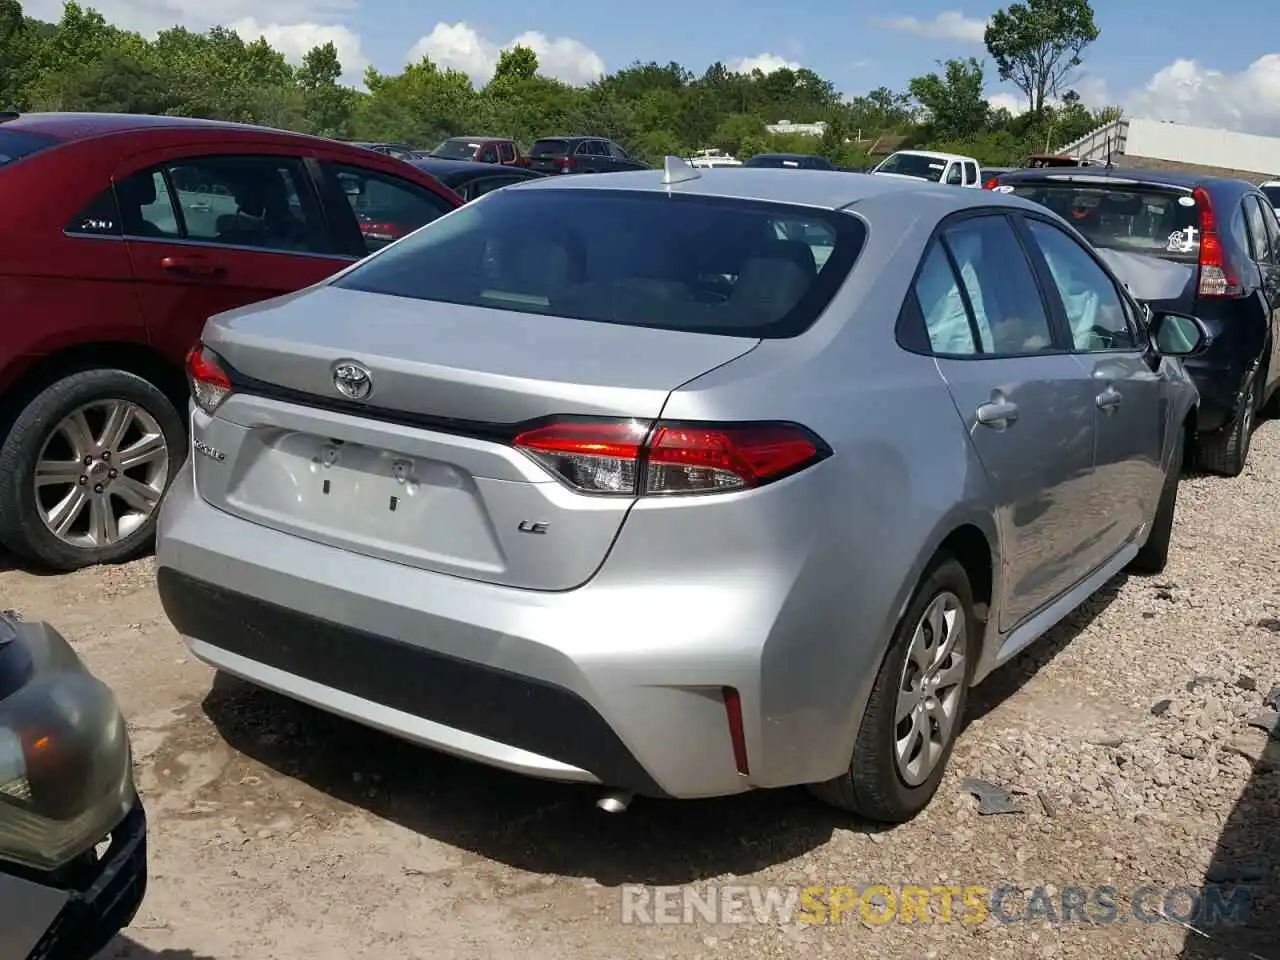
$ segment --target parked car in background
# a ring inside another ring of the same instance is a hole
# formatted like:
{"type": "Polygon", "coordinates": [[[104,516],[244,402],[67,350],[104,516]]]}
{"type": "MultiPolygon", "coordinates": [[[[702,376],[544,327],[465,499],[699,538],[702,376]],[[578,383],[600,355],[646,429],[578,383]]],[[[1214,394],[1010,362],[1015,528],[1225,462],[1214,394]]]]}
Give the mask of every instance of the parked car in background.
{"type": "Polygon", "coordinates": [[[515,141],[510,139],[487,137],[455,137],[444,140],[425,156],[432,158],[469,161],[520,167],[528,165],[528,159],[524,157],[515,141]]]}
{"type": "Polygon", "coordinates": [[[405,144],[385,142],[351,141],[346,141],[353,145],[402,160],[409,159],[415,152],[413,148],[405,144]]]}
{"type": "Polygon", "coordinates": [[[901,150],[892,154],[875,166],[871,171],[872,175],[913,179],[977,189],[982,185],[981,167],[974,158],[930,151],[901,150]]]}
{"type": "Polygon", "coordinates": [[[1193,313],[1206,323],[1214,342],[1205,354],[1187,363],[1201,394],[1193,451],[1197,467],[1212,473],[1233,477],[1243,472],[1257,415],[1275,401],[1280,385],[1280,221],[1266,195],[1245,181],[1174,172],[1096,168],[1023,170],[1002,176],[996,190],[1033,200],[1066,218],[1089,240],[1139,299],[1156,309],[1193,313]]]}
{"type": "Polygon", "coordinates": [[[147,826],[144,806],[135,788],[127,727],[111,690],[89,673],[67,641],[48,624],[24,622],[11,613],[0,612],[0,919],[0,956],[17,960],[83,960],[94,957],[133,919],[144,897],[147,883],[147,826]]]}
{"type": "Polygon", "coordinates": [[[992,189],[1000,183],[999,178],[1006,174],[1022,168],[1012,167],[997,167],[983,166],[981,172],[984,178],[983,189],[992,189]]]}
{"type": "Polygon", "coordinates": [[[1258,187],[1266,197],[1278,214],[1280,214],[1280,180],[1266,181],[1258,187]]]}
{"type": "Polygon", "coordinates": [[[783,153],[764,153],[754,155],[746,160],[742,165],[747,168],[804,169],[815,170],[835,170],[834,166],[828,158],[818,155],[783,153]]]}
{"type": "Polygon", "coordinates": [[[706,797],[806,782],[833,804],[885,822],[907,820],[929,803],[962,727],[967,690],[1046,631],[1122,569],[1159,572],[1169,553],[1184,436],[1197,398],[1178,357],[1201,350],[1205,331],[1193,317],[1144,313],[1082,238],[1047,209],[1006,196],[893,179],[771,169],[697,170],[671,157],[664,170],[615,175],[603,190],[588,178],[552,177],[504,188],[300,295],[212,317],[191,360],[194,452],[164,502],[157,540],[158,590],[167,615],[198,658],[237,676],[419,743],[524,774],[602,785],[605,809],[624,809],[631,795],[706,797]],[[661,628],[619,611],[662,611],[661,628]]]}
{"type": "Polygon", "coordinates": [[[181,363],[208,315],[293,291],[313,283],[461,204],[457,195],[409,164],[353,145],[261,128],[181,118],[99,114],[28,114],[0,124],[0,189],[6,201],[0,229],[0,512],[0,543],[42,565],[62,569],[132,558],[149,545],[156,505],[185,454],[187,394],[181,363]]]}
{"type": "Polygon", "coordinates": [[[542,178],[543,174],[523,168],[509,166],[496,168],[490,163],[432,158],[410,160],[417,169],[434,177],[468,202],[497,189],[527,180],[542,178]]]}
{"type": "Polygon", "coordinates": [[[611,140],[595,137],[569,136],[543,138],[534,142],[530,149],[528,166],[534,171],[551,174],[608,173],[646,169],[647,165],[632,157],[616,143],[611,140]]]}

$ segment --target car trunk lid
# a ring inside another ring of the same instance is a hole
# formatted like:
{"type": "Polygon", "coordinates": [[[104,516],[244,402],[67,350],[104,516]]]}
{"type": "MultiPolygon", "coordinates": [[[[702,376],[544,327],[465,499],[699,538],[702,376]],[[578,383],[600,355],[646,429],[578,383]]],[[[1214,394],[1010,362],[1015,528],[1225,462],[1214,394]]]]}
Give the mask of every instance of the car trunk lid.
{"type": "Polygon", "coordinates": [[[604,559],[632,501],[629,497],[592,497],[574,493],[510,443],[517,426],[554,415],[657,419],[672,389],[751,350],[759,340],[637,327],[414,300],[326,286],[213,318],[206,327],[203,343],[223,361],[237,390],[210,418],[197,412],[194,422],[196,485],[207,502],[234,515],[331,546],[443,573],[523,588],[567,590],[588,580],[604,559]],[[362,399],[345,398],[336,385],[335,370],[344,361],[362,366],[373,389],[362,399]]]}

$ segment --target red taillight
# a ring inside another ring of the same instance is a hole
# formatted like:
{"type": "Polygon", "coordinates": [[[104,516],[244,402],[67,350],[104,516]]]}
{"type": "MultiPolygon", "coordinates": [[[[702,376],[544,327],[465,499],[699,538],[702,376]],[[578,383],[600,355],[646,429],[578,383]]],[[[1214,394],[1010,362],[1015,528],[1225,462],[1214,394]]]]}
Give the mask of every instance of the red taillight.
{"type": "Polygon", "coordinates": [[[983,189],[988,190],[994,190],[999,184],[998,178],[992,178],[983,183],[983,189]]]}
{"type": "Polygon", "coordinates": [[[1198,294],[1202,297],[1232,297],[1242,294],[1241,284],[1226,261],[1225,253],[1217,227],[1210,194],[1201,186],[1192,191],[1200,216],[1200,233],[1198,294]]]}
{"type": "Polygon", "coordinates": [[[575,165],[576,161],[575,157],[571,156],[567,156],[558,161],[559,168],[561,173],[567,173],[571,172],[575,165]]]}
{"type": "Polygon", "coordinates": [[[740,695],[736,689],[731,687],[723,687],[722,692],[736,770],[741,776],[749,775],[749,768],[740,695]]]}
{"type": "Polygon", "coordinates": [[[788,476],[827,457],[831,452],[821,440],[799,425],[783,423],[708,424],[625,420],[561,420],[520,433],[513,443],[576,490],[588,493],[630,496],[705,493],[755,488],[788,476]]]}
{"type": "Polygon", "coordinates": [[[198,342],[187,355],[186,371],[192,397],[196,405],[205,413],[212,415],[221,404],[234,391],[230,379],[219,363],[216,355],[198,342]]]}

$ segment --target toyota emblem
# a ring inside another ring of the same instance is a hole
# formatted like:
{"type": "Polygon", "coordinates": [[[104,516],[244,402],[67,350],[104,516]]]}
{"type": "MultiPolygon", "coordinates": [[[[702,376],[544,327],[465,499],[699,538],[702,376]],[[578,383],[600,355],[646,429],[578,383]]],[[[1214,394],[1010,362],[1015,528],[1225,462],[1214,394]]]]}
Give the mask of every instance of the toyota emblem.
{"type": "Polygon", "coordinates": [[[346,397],[355,400],[362,400],[369,397],[373,389],[372,374],[366,367],[357,362],[349,360],[342,360],[334,364],[333,371],[333,378],[336,389],[346,397]]]}

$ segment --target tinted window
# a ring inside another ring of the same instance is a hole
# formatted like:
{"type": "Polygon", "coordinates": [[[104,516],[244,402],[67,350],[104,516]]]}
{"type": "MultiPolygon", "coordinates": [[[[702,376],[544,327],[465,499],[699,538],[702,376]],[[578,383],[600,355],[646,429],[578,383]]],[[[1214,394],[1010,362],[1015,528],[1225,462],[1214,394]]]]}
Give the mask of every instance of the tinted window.
{"type": "Polygon", "coordinates": [[[1263,216],[1263,205],[1255,197],[1247,196],[1244,201],[1244,206],[1248,232],[1250,249],[1255,260],[1265,262],[1271,260],[1270,240],[1263,216]]]}
{"type": "Polygon", "coordinates": [[[181,231],[177,214],[163,174],[160,170],[151,169],[138,172],[116,183],[115,187],[122,226],[124,235],[134,237],[180,239],[181,231]]]}
{"type": "Polygon", "coordinates": [[[972,355],[980,352],[973,319],[966,307],[964,298],[946,251],[940,243],[933,243],[915,283],[915,291],[925,322],[931,347],[935,353],[953,355],[972,355]]]}
{"type": "Polygon", "coordinates": [[[693,196],[601,190],[502,190],[423,230],[343,277],[337,286],[411,298],[628,325],[756,337],[785,337],[799,334],[816,319],[852,268],[866,234],[860,220],[849,215],[781,205],[693,196]]]}
{"type": "Polygon", "coordinates": [[[978,332],[982,352],[1000,355],[1015,355],[1054,350],[1049,320],[1029,263],[1012,228],[1004,217],[987,216],[962,221],[943,232],[945,242],[958,271],[958,277],[966,296],[974,327],[978,332]]]}
{"type": "Polygon", "coordinates": [[[1049,208],[1069,222],[1095,246],[1140,253],[1183,262],[1197,262],[1199,254],[1199,212],[1189,192],[1126,184],[1124,189],[1038,181],[1011,183],[1013,193],[1049,208]]]}
{"type": "Polygon", "coordinates": [[[1273,262],[1280,264],[1280,222],[1274,208],[1263,204],[1262,209],[1262,217],[1269,237],[1272,253],[1273,262]]]}
{"type": "Polygon", "coordinates": [[[610,142],[605,145],[612,157],[619,159],[629,159],[629,155],[615,143],[610,142]]]}
{"type": "Polygon", "coordinates": [[[64,228],[67,233],[96,236],[121,236],[123,232],[119,210],[114,189],[109,187],[74,216],[64,228]]]}
{"type": "Polygon", "coordinates": [[[1074,349],[1082,351],[1098,351],[1118,349],[1136,349],[1137,342],[1121,297],[1110,277],[1079,243],[1059,228],[1038,220],[1027,220],[1031,234],[1044,256],[1061,299],[1072,334],[1074,349]]]}
{"type": "Polygon", "coordinates": [[[58,141],[48,137],[12,130],[0,130],[0,168],[6,164],[28,156],[55,145],[58,141]]]}
{"type": "Polygon", "coordinates": [[[499,145],[500,155],[502,162],[506,163],[513,162],[516,156],[514,145],[509,142],[504,142],[499,145]]]}
{"type": "Polygon", "coordinates": [[[452,208],[441,198],[427,189],[390,175],[345,165],[331,165],[330,169],[334,172],[352,208],[369,252],[377,250],[447,213],[452,208]]]}
{"type": "Polygon", "coordinates": [[[889,157],[877,168],[875,172],[897,174],[915,177],[939,183],[947,167],[946,161],[916,154],[896,153],[889,157]]]}
{"type": "Polygon", "coordinates": [[[434,156],[452,159],[473,159],[480,146],[477,142],[460,139],[450,139],[442,142],[432,152],[434,156]]]}
{"type": "Polygon", "coordinates": [[[976,164],[966,161],[964,165],[965,177],[965,182],[970,185],[978,182],[978,170],[976,164]]]}
{"type": "Polygon", "coordinates": [[[1262,192],[1269,200],[1273,207],[1280,207],[1280,185],[1273,186],[1267,185],[1260,188],[1262,192]]]}
{"type": "Polygon", "coordinates": [[[478,158],[481,162],[490,163],[498,163],[498,154],[495,145],[488,145],[483,150],[478,158]]]}
{"type": "Polygon", "coordinates": [[[529,153],[531,158],[564,156],[569,153],[569,145],[567,141],[562,139],[545,139],[534,142],[529,153]]]}
{"type": "Polygon", "coordinates": [[[804,158],[798,158],[773,155],[757,155],[750,158],[744,163],[744,167],[780,168],[800,169],[804,158]]]}
{"type": "Polygon", "coordinates": [[[307,179],[301,161],[286,157],[265,156],[259,157],[213,157],[179,161],[167,167],[182,215],[187,240],[250,247],[287,252],[329,252],[324,225],[309,198],[304,202],[307,179]]]}
{"type": "Polygon", "coordinates": [[[485,177],[472,183],[468,189],[468,198],[473,199],[501,188],[520,181],[526,178],[512,176],[485,177]]]}

